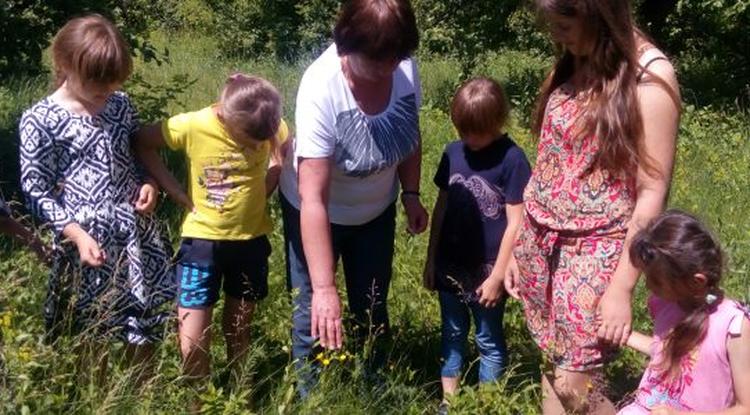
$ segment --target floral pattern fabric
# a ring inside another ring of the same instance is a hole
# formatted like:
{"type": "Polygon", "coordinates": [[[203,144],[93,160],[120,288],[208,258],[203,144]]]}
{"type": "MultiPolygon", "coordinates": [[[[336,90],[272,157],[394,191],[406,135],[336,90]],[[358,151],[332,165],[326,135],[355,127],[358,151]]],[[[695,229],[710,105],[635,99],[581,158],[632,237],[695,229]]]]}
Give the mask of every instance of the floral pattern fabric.
{"type": "Polygon", "coordinates": [[[563,84],[549,96],[539,142],[537,162],[524,195],[526,213],[522,230],[514,250],[521,276],[521,294],[528,326],[534,339],[554,365],[567,370],[582,371],[601,366],[613,355],[596,342],[596,308],[610,281],[622,254],[627,226],[635,204],[635,178],[631,175],[620,177],[592,165],[599,146],[595,135],[579,133],[584,119],[583,103],[568,84],[563,84]]]}

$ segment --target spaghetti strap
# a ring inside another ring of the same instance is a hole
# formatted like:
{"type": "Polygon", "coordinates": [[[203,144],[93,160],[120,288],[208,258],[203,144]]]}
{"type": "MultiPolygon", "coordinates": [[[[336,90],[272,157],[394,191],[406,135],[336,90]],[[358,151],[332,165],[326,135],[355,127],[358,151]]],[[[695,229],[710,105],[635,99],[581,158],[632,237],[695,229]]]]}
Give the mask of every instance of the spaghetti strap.
{"type": "Polygon", "coordinates": [[[639,58],[638,63],[640,66],[638,74],[636,78],[638,82],[640,82],[647,69],[654,61],[661,60],[669,61],[667,57],[658,48],[652,47],[643,52],[639,58]]]}

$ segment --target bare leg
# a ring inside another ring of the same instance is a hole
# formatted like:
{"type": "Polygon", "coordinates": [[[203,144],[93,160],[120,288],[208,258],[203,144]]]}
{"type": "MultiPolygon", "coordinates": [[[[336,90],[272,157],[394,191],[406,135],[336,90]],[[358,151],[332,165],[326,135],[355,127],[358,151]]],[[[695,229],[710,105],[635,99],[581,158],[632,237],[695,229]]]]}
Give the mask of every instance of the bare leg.
{"type": "MultiPolygon", "coordinates": [[[[602,377],[599,369],[587,372],[576,372],[556,368],[554,371],[554,378],[550,381],[553,390],[562,405],[568,412],[579,414],[612,415],[616,412],[613,404],[604,395],[601,390],[603,386],[601,382],[602,377]]],[[[552,403],[547,406],[547,396],[545,396],[545,403],[544,410],[546,415],[557,415],[558,413],[552,403]],[[553,412],[546,412],[548,409],[553,412]]]]}
{"type": "Polygon", "coordinates": [[[183,362],[183,373],[189,380],[194,381],[205,380],[210,375],[210,360],[209,349],[211,337],[211,332],[210,327],[212,315],[212,307],[204,309],[190,309],[178,307],[179,331],[179,338],[180,346],[183,362]]]}
{"type": "Polygon", "coordinates": [[[441,377],[441,381],[443,393],[444,397],[455,394],[458,388],[459,384],[459,377],[441,377]]]}
{"type": "Polygon", "coordinates": [[[542,374],[542,385],[543,399],[542,404],[543,414],[548,415],[565,415],[565,410],[559,397],[553,387],[550,378],[555,376],[553,373],[546,372],[542,374]]]}
{"type": "Polygon", "coordinates": [[[240,369],[249,348],[250,340],[250,323],[254,312],[255,304],[251,302],[235,298],[227,295],[225,301],[222,324],[227,348],[227,356],[232,373],[235,379],[238,379],[240,369]]]}

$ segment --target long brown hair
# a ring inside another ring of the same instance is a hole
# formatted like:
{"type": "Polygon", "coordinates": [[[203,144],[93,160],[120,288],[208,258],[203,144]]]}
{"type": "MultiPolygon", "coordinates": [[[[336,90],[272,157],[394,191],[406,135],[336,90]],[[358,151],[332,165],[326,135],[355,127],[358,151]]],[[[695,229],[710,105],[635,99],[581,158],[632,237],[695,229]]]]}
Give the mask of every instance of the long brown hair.
{"type": "Polygon", "coordinates": [[[655,219],[634,237],[629,250],[629,254],[633,265],[644,273],[648,283],[653,287],[668,287],[679,300],[680,307],[686,312],[686,316],[667,335],[662,353],[663,360],[657,364],[665,376],[671,377],[680,374],[680,360],[704,341],[708,328],[708,318],[723,297],[719,284],[723,273],[723,255],[719,244],[710,231],[696,218],[686,213],[676,210],[670,210],[655,219]],[[696,274],[703,274],[706,279],[705,285],[694,284],[696,274]]]}
{"type": "Polygon", "coordinates": [[[58,31],[53,40],[51,48],[52,58],[55,74],[55,87],[61,86],[67,77],[74,76],[82,81],[109,84],[117,82],[122,83],[130,76],[133,66],[132,59],[128,45],[119,31],[111,21],[98,14],[91,14],[85,16],[74,18],[69,21],[58,31]]]}
{"type": "MultiPolygon", "coordinates": [[[[647,160],[643,152],[643,123],[637,100],[637,77],[641,68],[639,64],[635,33],[642,35],[633,22],[630,2],[626,0],[537,0],[538,7],[541,12],[579,19],[585,23],[584,34],[594,44],[591,52],[584,60],[596,77],[590,81],[590,98],[587,104],[580,134],[594,134],[599,144],[599,149],[589,170],[601,168],[615,175],[631,172],[638,166],[644,166],[649,173],[656,176],[656,171],[651,160],[647,160]]],[[[551,93],[573,76],[575,56],[565,49],[542,86],[532,120],[532,130],[535,136],[539,137],[544,119],[546,106],[551,93]]]]}

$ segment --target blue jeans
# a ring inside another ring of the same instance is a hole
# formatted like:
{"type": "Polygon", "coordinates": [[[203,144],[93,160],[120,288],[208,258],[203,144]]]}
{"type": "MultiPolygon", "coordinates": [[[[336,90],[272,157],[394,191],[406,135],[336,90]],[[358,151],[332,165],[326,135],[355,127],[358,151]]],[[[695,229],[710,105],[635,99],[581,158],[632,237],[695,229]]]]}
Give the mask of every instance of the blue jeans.
{"type": "MultiPolygon", "coordinates": [[[[380,215],[368,223],[354,226],[331,224],[331,231],[334,260],[342,259],[348,301],[350,330],[346,333],[355,340],[361,343],[371,336],[376,339],[381,339],[390,332],[386,300],[392,273],[392,263],[394,251],[395,225],[395,202],[380,215]]],[[[300,212],[280,194],[284,230],[287,271],[287,286],[289,290],[299,290],[293,300],[292,355],[298,368],[303,368],[310,358],[315,340],[311,335],[311,304],[312,290],[310,277],[301,241],[300,212]]],[[[377,366],[383,365],[375,352],[372,363],[377,366]]]]}
{"type": "Polygon", "coordinates": [[[442,356],[441,377],[456,377],[460,376],[463,363],[464,348],[470,327],[470,312],[473,316],[476,330],[476,345],[480,355],[479,381],[483,383],[497,380],[504,372],[507,362],[507,349],[503,329],[504,301],[500,301],[494,308],[486,308],[475,302],[466,303],[459,296],[447,292],[439,291],[439,298],[442,321],[442,331],[441,352],[442,356]]]}

